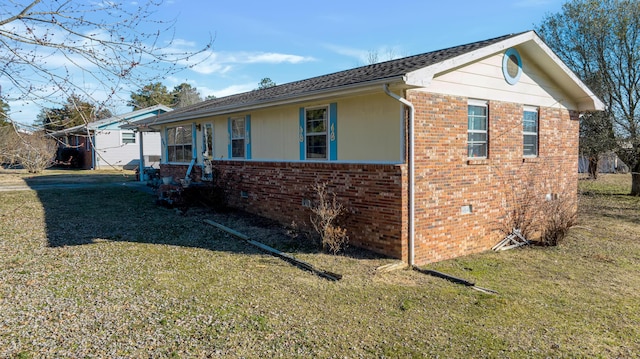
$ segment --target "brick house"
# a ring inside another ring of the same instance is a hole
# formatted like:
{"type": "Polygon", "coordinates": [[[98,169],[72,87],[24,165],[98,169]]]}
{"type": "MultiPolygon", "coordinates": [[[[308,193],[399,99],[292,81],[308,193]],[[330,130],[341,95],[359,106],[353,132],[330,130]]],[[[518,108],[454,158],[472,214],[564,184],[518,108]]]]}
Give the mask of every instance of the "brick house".
{"type": "Polygon", "coordinates": [[[345,221],[351,243],[418,265],[486,250],[504,237],[496,228],[505,217],[510,197],[531,186],[539,187],[550,198],[576,196],[578,156],[578,117],[581,112],[603,109],[603,104],[559,59],[534,32],[530,31],[375,64],[255,91],[210,100],[142,122],[141,127],[158,129],[164,138],[160,175],[183,179],[188,174],[198,182],[208,158],[229,187],[229,205],[289,224],[309,222],[309,210],[305,207],[314,196],[310,185],[324,181],[350,211],[345,221]],[[545,173],[539,179],[525,180],[525,173],[545,173]]]}

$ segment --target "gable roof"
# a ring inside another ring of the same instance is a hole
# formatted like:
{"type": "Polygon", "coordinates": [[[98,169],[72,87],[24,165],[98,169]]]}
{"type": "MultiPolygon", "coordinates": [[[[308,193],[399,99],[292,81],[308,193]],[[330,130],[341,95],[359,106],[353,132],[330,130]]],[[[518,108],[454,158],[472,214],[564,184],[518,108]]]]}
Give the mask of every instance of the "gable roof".
{"type": "Polygon", "coordinates": [[[156,118],[140,121],[137,125],[148,126],[243,111],[260,107],[273,106],[286,103],[299,102],[328,95],[338,95],[362,90],[367,88],[378,87],[383,84],[399,83],[407,87],[427,87],[429,82],[436,74],[465,64],[514,46],[532,42],[538,50],[531,48],[531,51],[544,58],[545,64],[551,67],[551,71],[562,80],[570,80],[565,86],[576,96],[582,99],[586,99],[582,107],[589,110],[604,109],[603,104],[552,51],[539,37],[534,31],[527,31],[449,48],[369,65],[266,88],[205,101],[160,115],[156,118]]]}
{"type": "Polygon", "coordinates": [[[115,123],[123,122],[134,123],[143,121],[148,118],[135,120],[135,118],[151,113],[155,113],[159,114],[172,111],[173,109],[164,105],[160,104],[123,114],[114,116],[107,118],[72,127],[51,133],[48,135],[55,137],[63,136],[68,134],[79,133],[86,134],[86,130],[94,131],[115,123]]]}

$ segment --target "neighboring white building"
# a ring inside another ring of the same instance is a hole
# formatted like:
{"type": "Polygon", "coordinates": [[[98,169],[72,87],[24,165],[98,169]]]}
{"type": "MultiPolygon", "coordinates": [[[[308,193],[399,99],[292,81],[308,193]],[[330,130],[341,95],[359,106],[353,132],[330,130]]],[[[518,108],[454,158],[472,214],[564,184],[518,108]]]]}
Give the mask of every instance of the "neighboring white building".
{"type": "Polygon", "coordinates": [[[113,168],[136,169],[140,164],[141,153],[143,154],[145,166],[153,166],[158,167],[161,155],[161,143],[160,134],[156,132],[137,132],[130,129],[122,129],[120,126],[137,122],[173,110],[163,104],[154,106],[82,125],[51,133],[60,142],[57,159],[61,163],[73,164],[78,167],[86,169],[98,169],[113,168]]]}

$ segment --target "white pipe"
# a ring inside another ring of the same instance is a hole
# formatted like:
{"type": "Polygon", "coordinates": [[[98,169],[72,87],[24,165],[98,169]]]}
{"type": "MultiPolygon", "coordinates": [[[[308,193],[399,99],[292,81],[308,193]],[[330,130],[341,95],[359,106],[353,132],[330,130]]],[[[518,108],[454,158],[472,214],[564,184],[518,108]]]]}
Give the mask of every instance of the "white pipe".
{"type": "Polygon", "coordinates": [[[405,99],[391,92],[388,88],[388,84],[384,84],[383,88],[386,94],[402,103],[410,109],[409,124],[409,132],[408,136],[409,146],[408,160],[409,170],[409,236],[408,263],[409,267],[414,267],[415,220],[415,185],[414,148],[414,131],[415,109],[412,103],[405,99]]]}

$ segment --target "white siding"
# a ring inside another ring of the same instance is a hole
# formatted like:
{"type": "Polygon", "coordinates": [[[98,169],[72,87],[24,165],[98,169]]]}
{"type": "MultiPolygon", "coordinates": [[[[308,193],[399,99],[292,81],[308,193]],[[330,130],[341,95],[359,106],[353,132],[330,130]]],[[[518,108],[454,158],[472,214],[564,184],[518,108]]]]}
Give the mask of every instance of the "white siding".
{"type": "Polygon", "coordinates": [[[502,72],[503,53],[499,53],[463,67],[436,75],[429,86],[422,91],[489,100],[496,100],[545,107],[575,108],[576,104],[568,100],[568,95],[563,92],[558,85],[537,66],[533,60],[520,51],[523,64],[523,72],[519,82],[514,85],[509,85],[504,78],[502,72]]]}
{"type": "MultiPolygon", "coordinates": [[[[96,157],[96,168],[124,167],[123,166],[134,168],[138,165],[140,157],[139,149],[140,133],[136,134],[136,143],[122,144],[121,133],[131,131],[111,130],[103,130],[96,133],[95,147],[96,157]]],[[[144,136],[144,155],[160,156],[161,146],[159,133],[146,133],[144,136]]]]}

